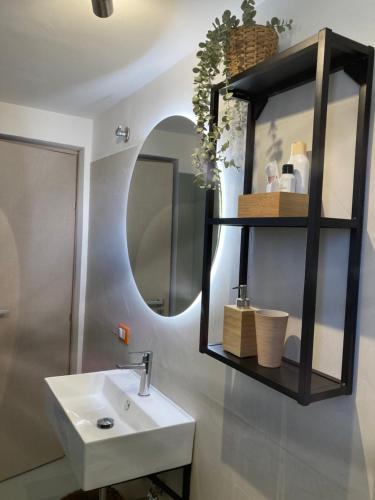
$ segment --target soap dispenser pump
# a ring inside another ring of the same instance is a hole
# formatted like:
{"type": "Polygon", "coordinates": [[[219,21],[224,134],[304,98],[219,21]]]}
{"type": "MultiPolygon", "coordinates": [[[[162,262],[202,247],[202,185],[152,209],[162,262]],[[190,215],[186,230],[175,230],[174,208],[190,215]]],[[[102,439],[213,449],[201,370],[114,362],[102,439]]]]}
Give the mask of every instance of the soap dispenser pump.
{"type": "Polygon", "coordinates": [[[236,305],[228,305],[224,307],[223,347],[224,350],[241,358],[253,356],[257,355],[255,327],[255,310],[250,307],[250,300],[247,295],[248,286],[243,284],[233,288],[239,290],[239,295],[236,301],[236,305]]]}
{"type": "Polygon", "coordinates": [[[248,285],[240,285],[236,287],[233,287],[234,290],[237,289],[239,290],[239,296],[236,301],[236,304],[238,308],[249,308],[250,306],[250,300],[247,296],[248,285]]]}

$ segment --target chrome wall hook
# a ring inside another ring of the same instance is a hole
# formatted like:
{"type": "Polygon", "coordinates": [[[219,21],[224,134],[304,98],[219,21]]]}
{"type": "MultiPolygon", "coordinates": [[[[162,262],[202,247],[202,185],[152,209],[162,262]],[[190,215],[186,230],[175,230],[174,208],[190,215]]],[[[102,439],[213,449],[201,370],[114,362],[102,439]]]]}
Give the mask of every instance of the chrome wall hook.
{"type": "Polygon", "coordinates": [[[115,135],[119,138],[125,143],[129,141],[130,137],[130,129],[131,128],[120,125],[119,124],[115,132],[115,135]]]}

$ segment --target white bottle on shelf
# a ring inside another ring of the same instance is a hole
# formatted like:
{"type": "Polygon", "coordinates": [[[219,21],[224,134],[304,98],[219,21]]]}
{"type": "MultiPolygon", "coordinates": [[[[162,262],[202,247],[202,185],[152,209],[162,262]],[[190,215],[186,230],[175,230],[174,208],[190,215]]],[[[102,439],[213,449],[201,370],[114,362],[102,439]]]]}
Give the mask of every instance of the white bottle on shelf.
{"type": "Polygon", "coordinates": [[[296,188],[296,181],[294,173],[294,169],[292,164],[285,164],[282,168],[282,174],[280,180],[280,191],[283,192],[290,192],[294,193],[296,188]]]}
{"type": "Polygon", "coordinates": [[[266,165],[265,171],[266,175],[266,192],[268,193],[275,192],[279,191],[279,171],[277,162],[274,160],[272,161],[266,165]]]}
{"type": "Polygon", "coordinates": [[[296,186],[295,193],[301,193],[308,194],[309,188],[310,167],[310,163],[308,158],[306,154],[306,144],[301,141],[292,143],[291,150],[291,155],[288,164],[292,164],[294,167],[294,173],[296,182],[296,186]]]}

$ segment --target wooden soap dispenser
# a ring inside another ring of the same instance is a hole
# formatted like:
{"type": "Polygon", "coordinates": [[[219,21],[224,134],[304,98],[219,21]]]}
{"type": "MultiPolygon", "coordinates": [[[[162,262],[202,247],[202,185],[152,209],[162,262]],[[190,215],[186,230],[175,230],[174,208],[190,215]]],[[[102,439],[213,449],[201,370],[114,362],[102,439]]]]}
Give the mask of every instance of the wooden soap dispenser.
{"type": "Polygon", "coordinates": [[[253,356],[257,355],[255,324],[255,310],[250,307],[250,301],[247,295],[247,285],[242,285],[234,288],[239,290],[239,298],[237,298],[236,305],[230,305],[224,306],[223,349],[241,358],[253,356]]]}

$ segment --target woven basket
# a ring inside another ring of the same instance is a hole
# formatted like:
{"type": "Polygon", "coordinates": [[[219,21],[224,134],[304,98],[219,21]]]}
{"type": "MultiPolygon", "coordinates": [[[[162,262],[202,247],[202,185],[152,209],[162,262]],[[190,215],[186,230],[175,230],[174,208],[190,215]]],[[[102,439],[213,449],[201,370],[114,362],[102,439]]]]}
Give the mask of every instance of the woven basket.
{"type": "Polygon", "coordinates": [[[229,48],[227,54],[231,76],[234,76],[268,58],[275,54],[278,48],[278,36],[275,30],[271,27],[259,25],[253,26],[242,26],[232,29],[229,36],[229,48]]]}

